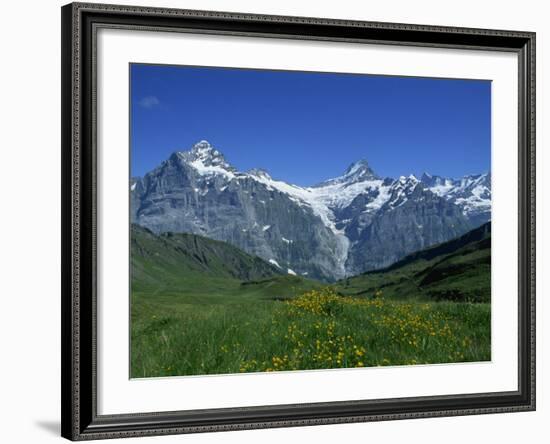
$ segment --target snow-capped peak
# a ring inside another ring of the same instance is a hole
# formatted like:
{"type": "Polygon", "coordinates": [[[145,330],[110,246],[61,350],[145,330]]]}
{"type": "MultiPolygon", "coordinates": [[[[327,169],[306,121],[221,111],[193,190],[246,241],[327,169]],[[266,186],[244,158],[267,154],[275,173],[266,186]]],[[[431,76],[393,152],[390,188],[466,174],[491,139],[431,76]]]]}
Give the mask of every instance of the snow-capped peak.
{"type": "MultiPolygon", "coordinates": [[[[412,174],[407,177],[405,176],[401,176],[391,184],[388,194],[389,194],[389,198],[387,201],[387,205],[392,208],[398,207],[402,205],[409,200],[409,197],[419,195],[415,192],[420,183],[420,181],[412,174]]],[[[420,189],[424,188],[421,185],[420,189]]]]}
{"type": "Polygon", "coordinates": [[[430,187],[443,187],[442,189],[447,188],[452,185],[452,179],[445,178],[437,175],[432,175],[425,172],[421,176],[420,180],[425,186],[430,187]]]}
{"type": "Polygon", "coordinates": [[[359,182],[370,181],[380,179],[370,167],[366,159],[361,159],[351,164],[345,171],[343,175],[327,180],[315,186],[316,187],[324,187],[328,185],[340,184],[344,183],[350,185],[359,182]]]}
{"type": "Polygon", "coordinates": [[[414,191],[420,182],[415,176],[411,174],[412,175],[406,176],[400,176],[398,180],[394,181],[391,187],[394,190],[399,191],[403,191],[407,193],[414,191]]]}
{"type": "Polygon", "coordinates": [[[344,176],[348,176],[360,173],[361,175],[368,174],[374,174],[374,173],[370,167],[367,160],[365,159],[360,159],[360,160],[353,162],[347,169],[344,174],[344,176]]]}
{"type": "Polygon", "coordinates": [[[472,189],[478,186],[485,186],[490,188],[490,173],[475,175],[467,175],[458,179],[446,178],[439,176],[428,176],[425,172],[420,180],[432,191],[432,192],[440,196],[444,196],[455,195],[472,189]]]}
{"type": "Polygon", "coordinates": [[[195,151],[212,150],[213,148],[213,146],[206,140],[202,140],[193,145],[195,146],[191,149],[195,151]]]}
{"type": "Polygon", "coordinates": [[[489,173],[474,175],[467,175],[458,179],[446,178],[439,176],[429,176],[425,173],[422,177],[422,183],[433,193],[446,199],[458,205],[463,209],[463,213],[468,216],[479,213],[490,211],[491,205],[491,174],[489,173]]]}
{"type": "Polygon", "coordinates": [[[248,173],[249,174],[256,177],[268,179],[272,179],[268,172],[266,170],[259,168],[256,168],[249,170],[248,173]]]}
{"type": "Polygon", "coordinates": [[[413,185],[418,183],[419,181],[416,177],[415,175],[411,174],[408,177],[404,176],[400,176],[399,181],[400,183],[404,184],[413,185]]]}
{"type": "Polygon", "coordinates": [[[209,142],[205,140],[201,140],[192,147],[190,151],[191,155],[197,160],[201,160],[202,162],[216,164],[226,164],[223,154],[213,147],[209,142]]]}
{"type": "Polygon", "coordinates": [[[193,145],[193,147],[188,151],[181,151],[176,153],[177,157],[188,165],[192,167],[201,175],[213,175],[220,174],[233,179],[236,169],[227,163],[222,153],[215,148],[206,140],[202,140],[193,145]]]}

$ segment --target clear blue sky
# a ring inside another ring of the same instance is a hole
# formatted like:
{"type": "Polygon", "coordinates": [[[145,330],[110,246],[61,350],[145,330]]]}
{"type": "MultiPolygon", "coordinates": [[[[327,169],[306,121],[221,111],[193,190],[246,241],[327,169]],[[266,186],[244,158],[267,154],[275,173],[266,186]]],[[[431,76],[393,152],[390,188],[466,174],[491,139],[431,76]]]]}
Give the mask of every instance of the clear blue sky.
{"type": "Polygon", "coordinates": [[[243,171],[256,167],[265,168],[275,178],[302,185],[311,185],[340,174],[354,161],[365,158],[379,175],[393,177],[424,172],[453,177],[490,171],[491,109],[491,82],[483,81],[275,71],[131,64],[131,167],[133,176],[143,176],[176,150],[188,150],[197,141],[206,139],[222,152],[231,164],[243,171]]]}

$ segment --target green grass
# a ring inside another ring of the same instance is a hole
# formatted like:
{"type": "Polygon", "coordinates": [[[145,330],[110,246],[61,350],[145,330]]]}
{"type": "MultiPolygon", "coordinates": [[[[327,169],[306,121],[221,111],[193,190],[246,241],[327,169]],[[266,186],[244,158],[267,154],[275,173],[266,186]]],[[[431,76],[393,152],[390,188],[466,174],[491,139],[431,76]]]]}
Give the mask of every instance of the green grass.
{"type": "Polygon", "coordinates": [[[313,291],[287,302],[268,300],[250,301],[245,297],[239,302],[197,304],[180,301],[177,296],[154,297],[136,294],[132,302],[132,337],[131,370],[133,378],[178,375],[217,374],[260,371],[322,369],[330,368],[482,361],[490,360],[490,305],[486,304],[444,302],[416,303],[336,296],[331,290],[313,291]]]}

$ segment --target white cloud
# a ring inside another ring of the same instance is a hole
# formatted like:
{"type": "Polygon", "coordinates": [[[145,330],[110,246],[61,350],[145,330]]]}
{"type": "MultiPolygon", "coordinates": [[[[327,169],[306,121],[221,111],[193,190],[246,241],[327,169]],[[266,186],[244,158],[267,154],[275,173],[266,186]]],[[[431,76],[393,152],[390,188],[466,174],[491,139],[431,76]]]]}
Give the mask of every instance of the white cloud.
{"type": "Polygon", "coordinates": [[[155,106],[158,106],[160,103],[159,99],[155,96],[145,96],[138,101],[139,106],[140,106],[144,108],[151,108],[155,106]]]}

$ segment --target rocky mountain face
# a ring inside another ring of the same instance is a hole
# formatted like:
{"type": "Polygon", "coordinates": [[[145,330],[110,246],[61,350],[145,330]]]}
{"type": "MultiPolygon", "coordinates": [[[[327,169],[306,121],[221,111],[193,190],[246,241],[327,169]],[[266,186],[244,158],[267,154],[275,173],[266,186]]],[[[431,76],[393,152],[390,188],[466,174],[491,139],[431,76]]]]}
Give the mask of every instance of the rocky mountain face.
{"type": "Polygon", "coordinates": [[[425,173],[421,176],[421,180],[428,189],[434,193],[457,205],[475,226],[480,225],[491,219],[491,173],[473,175],[469,175],[459,179],[444,178],[439,176],[433,176],[425,173]]]}
{"type": "Polygon", "coordinates": [[[301,187],[273,179],[266,171],[256,169],[242,173],[228,163],[222,153],[205,141],[200,141],[189,151],[177,152],[142,178],[132,178],[130,185],[132,221],[155,232],[183,232],[197,234],[232,244],[271,263],[284,272],[330,281],[389,265],[412,252],[458,236],[490,219],[490,175],[470,176],[457,180],[425,175],[419,180],[413,176],[392,179],[378,177],[365,160],[360,160],[349,167],[343,175],[311,187],[301,187]]]}
{"type": "Polygon", "coordinates": [[[390,265],[410,253],[459,236],[472,228],[472,224],[459,208],[443,198],[426,189],[413,175],[407,178],[401,177],[390,185],[389,197],[375,214],[366,218],[359,214],[353,220],[347,231],[354,242],[349,254],[346,268],[352,275],[361,273],[365,271],[390,265]]]}

